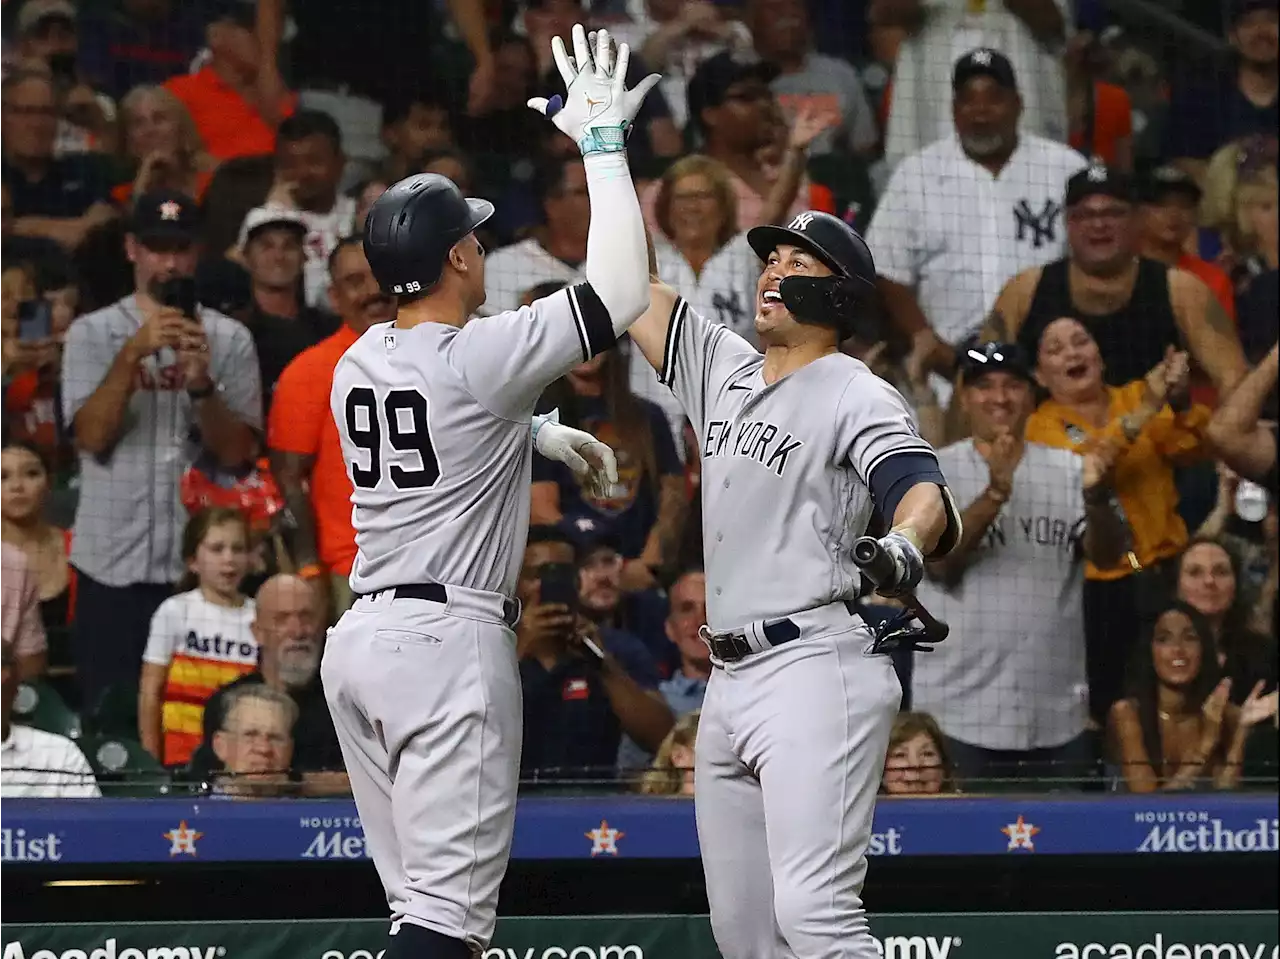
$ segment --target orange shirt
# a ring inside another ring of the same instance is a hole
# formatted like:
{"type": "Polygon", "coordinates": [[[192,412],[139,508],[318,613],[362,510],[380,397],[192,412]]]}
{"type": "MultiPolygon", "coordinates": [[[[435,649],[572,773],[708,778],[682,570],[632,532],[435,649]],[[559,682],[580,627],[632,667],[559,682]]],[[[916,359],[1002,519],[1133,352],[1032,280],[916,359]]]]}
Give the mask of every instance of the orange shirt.
{"type": "MultiPolygon", "coordinates": [[[[1203,435],[1210,417],[1210,409],[1198,404],[1177,415],[1167,405],[1148,422],[1131,443],[1125,440],[1120,418],[1139,409],[1145,390],[1145,381],[1137,380],[1120,387],[1107,387],[1110,399],[1106,425],[1099,428],[1065,405],[1049,399],[1038,407],[1027,423],[1026,440],[1081,453],[1100,441],[1119,443],[1121,450],[1115,466],[1113,486],[1133,537],[1132,552],[1140,565],[1144,567],[1176,555],[1189,539],[1186,527],[1177,510],[1179,499],[1172,466],[1204,458],[1203,435]]],[[[1087,562],[1086,577],[1097,580],[1115,580],[1134,572],[1127,556],[1115,567],[1102,570],[1087,562]]]]}
{"type": "MultiPolygon", "coordinates": [[[[117,185],[111,189],[112,200],[119,206],[125,206],[132,197],[134,186],[132,180],[117,185]]],[[[204,196],[213,177],[213,171],[197,171],[195,182],[195,193],[192,198],[199,203],[203,202],[204,196]]]]}
{"type": "Polygon", "coordinates": [[[337,429],[330,410],[330,395],[336,363],[359,336],[345,323],[336,333],[296,356],[285,369],[276,384],[269,416],[267,442],[271,449],[313,457],[313,466],[310,478],[310,496],[316,527],[318,558],[332,573],[349,575],[357,552],[351,520],[353,489],[349,479],[337,429]]]}
{"type": "MultiPolygon", "coordinates": [[[[164,84],[187,107],[209,153],[220,160],[243,156],[274,153],[276,138],[275,131],[240,93],[224,81],[211,67],[207,66],[196,73],[173,77],[164,84]]],[[[290,93],[282,113],[286,116],[293,113],[297,97],[290,93]]]]}
{"type": "MultiPolygon", "coordinates": [[[[1197,256],[1184,253],[1175,264],[1177,268],[1192,274],[1205,283],[1234,324],[1237,319],[1232,281],[1225,271],[1197,256]]],[[[1194,402],[1203,404],[1211,408],[1217,406],[1217,396],[1216,391],[1206,375],[1196,368],[1193,372],[1191,396],[1194,402]]]]}
{"type": "Polygon", "coordinates": [[[1108,165],[1116,161],[1116,146],[1118,141],[1132,136],[1132,105],[1128,93],[1121,87],[1106,82],[1097,82],[1094,86],[1094,114],[1093,143],[1084,144],[1084,130],[1072,130],[1069,136],[1070,146],[1087,156],[1098,156],[1108,165]]]}

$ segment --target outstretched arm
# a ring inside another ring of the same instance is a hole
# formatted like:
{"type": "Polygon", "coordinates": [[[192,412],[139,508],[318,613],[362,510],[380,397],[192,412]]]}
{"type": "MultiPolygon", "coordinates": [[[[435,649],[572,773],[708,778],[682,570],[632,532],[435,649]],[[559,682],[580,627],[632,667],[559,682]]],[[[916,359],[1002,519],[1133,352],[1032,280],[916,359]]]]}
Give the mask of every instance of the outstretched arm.
{"type": "Polygon", "coordinates": [[[1208,436],[1215,451],[1228,466],[1247,478],[1264,482],[1267,473],[1275,468],[1277,456],[1275,433],[1258,422],[1267,397],[1276,386],[1280,360],[1277,346],[1273,346],[1264,360],[1246,376],[1236,389],[1225,398],[1209,425],[1208,436]]]}
{"type": "Polygon", "coordinates": [[[580,23],[573,28],[574,57],[571,61],[559,36],[552,41],[553,57],[566,87],[565,99],[531,98],[529,106],[552,119],[556,126],[578,144],[584,158],[591,211],[585,270],[586,279],[609,313],[615,336],[624,333],[645,310],[649,303],[643,217],[625,153],[625,140],[646,93],[661,79],[656,74],[650,75],[629,92],[624,86],[630,48],[624,43],[617,50],[617,60],[607,31],[600,30],[589,39],[580,23]]]}

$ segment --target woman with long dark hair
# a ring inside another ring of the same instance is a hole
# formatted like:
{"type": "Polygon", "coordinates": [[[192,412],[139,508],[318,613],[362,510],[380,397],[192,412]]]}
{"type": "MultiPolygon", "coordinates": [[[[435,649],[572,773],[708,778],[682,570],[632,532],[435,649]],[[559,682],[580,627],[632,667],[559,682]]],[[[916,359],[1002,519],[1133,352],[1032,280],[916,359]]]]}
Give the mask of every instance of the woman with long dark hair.
{"type": "Polygon", "coordinates": [[[1218,666],[1233,683],[1232,701],[1239,704],[1255,683],[1262,681],[1265,688],[1275,688],[1277,678],[1277,648],[1274,639],[1251,628],[1254,615],[1241,587],[1242,576],[1238,557],[1222,543],[1209,537],[1197,536],[1192,539],[1176,558],[1173,565],[1173,577],[1177,598],[1195,609],[1204,617],[1209,629],[1218,666]]]}
{"type": "Polygon", "coordinates": [[[531,522],[537,524],[591,520],[608,528],[625,560],[622,585],[629,592],[657,586],[657,571],[675,562],[686,507],[682,467],[666,417],[659,407],[632,394],[625,357],[615,348],[579,365],[547,389],[538,410],[559,409],[561,423],[590,432],[617,453],[619,482],[609,497],[597,497],[580,488],[571,473],[560,465],[535,457],[531,522]]]}
{"type": "Polygon", "coordinates": [[[1186,789],[1209,785],[1220,790],[1234,788],[1240,781],[1246,742],[1252,727],[1275,714],[1277,693],[1262,696],[1262,683],[1255,684],[1239,708],[1229,702],[1232,680],[1223,677],[1213,652],[1213,640],[1208,620],[1189,604],[1175,599],[1164,606],[1155,618],[1147,640],[1136,652],[1129,677],[1127,697],[1116,702],[1110,712],[1110,741],[1129,791],[1142,793],[1186,789]]]}

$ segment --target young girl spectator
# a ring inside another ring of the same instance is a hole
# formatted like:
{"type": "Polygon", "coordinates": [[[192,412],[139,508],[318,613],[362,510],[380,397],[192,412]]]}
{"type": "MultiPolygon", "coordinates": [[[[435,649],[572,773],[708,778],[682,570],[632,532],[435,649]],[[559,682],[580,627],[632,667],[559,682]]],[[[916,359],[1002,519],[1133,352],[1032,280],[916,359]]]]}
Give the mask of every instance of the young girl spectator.
{"type": "MultiPolygon", "coordinates": [[[[74,584],[73,571],[68,562],[71,538],[70,531],[56,527],[45,519],[45,509],[51,489],[52,479],[48,463],[41,451],[26,442],[10,441],[0,452],[0,486],[3,496],[0,502],[0,539],[23,550],[37,582],[41,616],[46,633],[66,627],[72,616],[74,584]]],[[[69,665],[69,657],[63,656],[60,664],[56,643],[51,656],[51,666],[69,665]]]]}
{"type": "Polygon", "coordinates": [[[1188,400],[1190,366],[1186,354],[1172,352],[1144,378],[1116,388],[1105,384],[1102,353],[1088,329],[1074,317],[1061,317],[1045,326],[1037,347],[1035,377],[1050,396],[1027,421],[1027,440],[1083,453],[1097,450],[1114,463],[1113,489],[1133,537],[1126,556],[1113,567],[1102,569],[1087,563],[1084,600],[1091,712],[1095,721],[1103,722],[1112,703],[1121,696],[1124,670],[1142,621],[1139,571],[1150,570],[1173,558],[1188,540],[1188,530],[1178,511],[1179,499],[1173,467],[1204,458],[1203,436],[1211,411],[1188,400]]]}
{"type": "Polygon", "coordinates": [[[679,719],[660,745],[650,769],[642,776],[639,788],[641,794],[692,797],[694,793],[694,772],[695,746],[701,710],[694,710],[679,719]]]}
{"type": "Polygon", "coordinates": [[[892,796],[918,795],[934,795],[957,792],[953,770],[946,751],[945,740],[935,720],[927,713],[905,712],[899,714],[894,723],[889,742],[881,791],[892,796]]]}
{"type": "Polygon", "coordinates": [[[1219,541],[1197,537],[1179,555],[1173,570],[1176,595],[1205,618],[1213,644],[1217,665],[1233,682],[1234,701],[1238,703],[1254,684],[1261,681],[1265,688],[1275,687],[1277,670],[1275,638],[1257,631],[1251,626],[1252,614],[1240,588],[1241,577],[1237,557],[1219,541]]]}
{"type": "Polygon", "coordinates": [[[596,497],[581,489],[569,469],[538,457],[534,466],[531,523],[552,525],[562,520],[590,518],[607,521],[625,559],[622,588],[631,593],[656,587],[656,571],[675,562],[685,511],[685,480],[667,419],[659,407],[635,396],[628,385],[627,363],[618,350],[610,350],[578,366],[548,388],[538,409],[559,409],[562,423],[590,432],[617,452],[619,481],[609,497],[596,497]]]}
{"type": "Polygon", "coordinates": [[[1277,695],[1262,696],[1262,682],[1255,684],[1239,708],[1229,702],[1232,680],[1222,676],[1212,652],[1213,642],[1208,620],[1190,605],[1180,601],[1172,601],[1157,615],[1147,643],[1137,652],[1129,679],[1128,697],[1116,702],[1110,710],[1110,736],[1126,784],[1130,792],[1174,791],[1210,784],[1217,789],[1233,789],[1240,780],[1245,747],[1251,727],[1273,716],[1277,695]]]}
{"type": "Polygon", "coordinates": [[[236,509],[216,508],[200,511],[189,520],[183,532],[182,555],[189,571],[177,585],[178,594],[166,600],[155,612],[143,660],[139,698],[139,737],[143,746],[167,766],[185,764],[202,739],[204,703],[215,690],[256,669],[259,648],[251,628],[255,604],[239,590],[249,566],[249,528],[243,514],[236,509]]]}

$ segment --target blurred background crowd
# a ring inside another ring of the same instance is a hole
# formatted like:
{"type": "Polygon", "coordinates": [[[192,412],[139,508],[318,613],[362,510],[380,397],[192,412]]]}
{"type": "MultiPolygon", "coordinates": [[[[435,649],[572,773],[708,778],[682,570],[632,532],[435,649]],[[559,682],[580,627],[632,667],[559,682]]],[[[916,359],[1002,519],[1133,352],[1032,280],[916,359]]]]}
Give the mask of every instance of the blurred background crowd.
{"type": "MultiPolygon", "coordinates": [[[[237,796],[343,795],[348,787],[317,672],[326,628],[351,602],[350,490],[328,401],[334,363],[368,326],[393,318],[395,304],[376,287],[358,239],[367,207],[392,182],[414,172],[440,172],[498,207],[485,227],[487,312],[515,309],[580,278],[591,211],[577,148],[524,104],[560,85],[548,42],[584,20],[631,44],[633,79],[662,72],[630,138],[630,159],[663,276],[703,314],[753,340],[759,268],[744,231],[812,208],[835,213],[865,233],[878,265],[878,294],[846,350],[903,391],[965,511],[965,541],[929,574],[924,600],[953,630],[935,651],[897,659],[905,703],[888,755],[884,791],[897,795],[1012,789],[1131,790],[1276,788],[1278,547],[1275,472],[1277,297],[1277,2],[1266,0],[370,0],[341,5],[268,0],[4,0],[3,129],[3,796],[214,790],[237,796]],[[1104,503],[1116,522],[1114,549],[1090,548],[1084,506],[1104,503]]],[[[690,794],[698,712],[708,679],[697,444],[679,406],[625,341],[552,385],[541,404],[617,449],[621,483],[606,500],[589,496],[562,467],[534,457],[531,527],[519,584],[526,786],[690,794]]],[[[892,602],[870,593],[858,600],[869,622],[895,615],[892,602]]]]}

